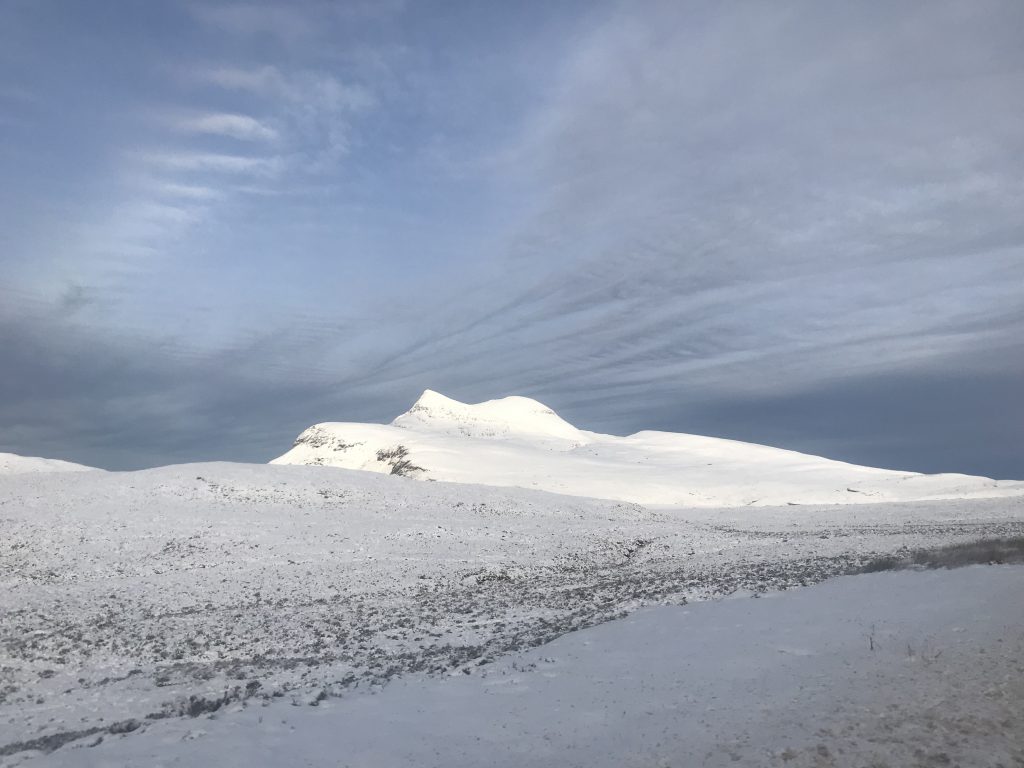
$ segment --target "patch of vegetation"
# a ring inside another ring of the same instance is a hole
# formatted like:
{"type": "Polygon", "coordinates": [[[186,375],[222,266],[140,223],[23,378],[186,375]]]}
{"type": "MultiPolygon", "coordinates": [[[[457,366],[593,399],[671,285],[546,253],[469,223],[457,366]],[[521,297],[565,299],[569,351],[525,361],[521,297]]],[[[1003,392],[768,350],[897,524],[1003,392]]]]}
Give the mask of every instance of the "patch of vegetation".
{"type": "Polygon", "coordinates": [[[27,740],[0,746],[0,757],[5,757],[23,751],[39,751],[45,753],[51,752],[75,740],[99,733],[105,733],[108,729],[99,726],[79,730],[58,732],[27,740]]]}
{"type": "Polygon", "coordinates": [[[875,558],[856,570],[857,573],[867,573],[914,568],[955,568],[978,564],[1024,564],[1024,537],[1013,537],[984,540],[929,549],[924,549],[875,558]]]}
{"type": "Polygon", "coordinates": [[[390,474],[400,476],[410,476],[415,472],[425,472],[425,469],[412,463],[412,461],[407,458],[409,454],[408,449],[403,444],[389,449],[382,449],[377,451],[377,461],[389,464],[391,468],[390,474]]]}

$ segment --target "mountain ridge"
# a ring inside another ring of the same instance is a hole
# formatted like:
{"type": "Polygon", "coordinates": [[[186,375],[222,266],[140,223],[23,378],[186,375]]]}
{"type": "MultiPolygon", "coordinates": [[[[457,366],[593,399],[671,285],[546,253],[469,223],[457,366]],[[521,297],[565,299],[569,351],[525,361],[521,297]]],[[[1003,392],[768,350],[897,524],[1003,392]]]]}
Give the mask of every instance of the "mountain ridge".
{"type": "Polygon", "coordinates": [[[410,409],[387,424],[328,422],[316,424],[301,433],[290,450],[270,463],[319,465],[401,475],[418,479],[532,488],[566,494],[657,505],[696,507],[852,503],[1024,495],[1024,483],[958,474],[931,475],[861,466],[773,447],[714,437],[647,430],[623,437],[579,430],[541,402],[516,395],[474,404],[462,403],[428,388],[410,409]]]}
{"type": "Polygon", "coordinates": [[[583,433],[557,415],[551,408],[533,399],[514,395],[473,404],[464,403],[427,389],[407,411],[394,419],[390,425],[403,428],[423,428],[480,437],[537,437],[581,441],[583,433]]]}

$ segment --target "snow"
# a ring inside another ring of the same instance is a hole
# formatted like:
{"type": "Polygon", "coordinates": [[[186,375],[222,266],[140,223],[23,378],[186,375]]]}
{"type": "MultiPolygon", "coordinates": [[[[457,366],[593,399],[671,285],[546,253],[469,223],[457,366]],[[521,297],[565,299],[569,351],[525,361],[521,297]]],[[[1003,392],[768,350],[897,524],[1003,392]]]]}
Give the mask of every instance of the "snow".
{"type": "MultiPolygon", "coordinates": [[[[797,587],[841,574],[876,555],[985,537],[1024,535],[1024,497],[851,505],[653,509],[626,502],[555,495],[542,491],[434,482],[326,467],[213,463],[175,466],[137,472],[57,472],[0,477],[0,761],[4,764],[153,764],[155,744],[181,765],[195,764],[180,739],[199,737],[214,764],[257,760],[256,745],[285,765],[284,750],[321,763],[314,744],[374,765],[353,746],[361,737],[303,715],[311,731],[290,731],[299,715],[347,707],[385,706],[376,716],[353,714],[353,728],[380,717],[382,731],[365,730],[365,749],[384,749],[380,764],[417,764],[424,744],[459,762],[440,738],[448,732],[425,714],[416,740],[383,744],[414,710],[401,709],[406,695],[432,698],[447,675],[494,682],[481,696],[507,689],[556,725],[579,702],[569,692],[543,691],[549,642],[648,606],[691,602],[686,610],[705,611],[695,601],[797,587]],[[538,663],[525,689],[499,683],[519,666],[538,663]],[[275,712],[263,723],[263,741],[252,731],[265,704],[275,712]]],[[[946,602],[942,584],[932,582],[920,593],[896,593],[896,605],[871,620],[906,610],[921,614],[946,602]]],[[[734,663],[716,655],[709,635],[677,651],[691,668],[734,663]]],[[[515,740],[544,764],[549,742],[525,719],[515,740]]],[[[587,699],[593,666],[569,667],[562,676],[587,699]]],[[[841,623],[836,635],[861,636],[861,624],[838,617],[839,603],[820,621],[841,623]]],[[[1006,592],[995,582],[973,585],[980,609],[1006,592]]],[[[808,651],[803,639],[789,637],[768,655],[804,657],[777,650],[808,651]]],[[[978,612],[963,621],[973,634],[998,626],[978,612]]],[[[457,689],[468,707],[489,711],[468,689],[457,689]]],[[[783,604],[774,599],[726,601],[723,605],[783,604]]],[[[688,625],[670,630],[677,638],[702,637],[688,625]]],[[[748,621],[726,613],[725,627],[748,621]]],[[[640,669],[633,678],[650,680],[656,673],[640,669]]],[[[870,594],[881,601],[890,590],[882,587],[870,594]]],[[[632,690],[625,669],[615,675],[632,690]]],[[[627,698],[640,714],[635,691],[627,698]]],[[[637,663],[649,650],[637,645],[637,663]]]]}
{"type": "Polygon", "coordinates": [[[356,767],[577,766],[619,768],[623,766],[1007,766],[1019,764],[1024,750],[1024,605],[1024,566],[976,566],[955,571],[886,573],[844,578],[764,599],[737,599],[643,610],[623,619],[566,635],[538,649],[518,653],[463,676],[396,681],[373,695],[366,692],[320,701],[315,708],[278,700],[207,718],[156,722],[142,733],[108,736],[94,746],[75,744],[49,756],[51,766],[233,766],[332,765],[356,767]]]}
{"type": "Polygon", "coordinates": [[[554,411],[535,400],[518,396],[513,396],[472,405],[462,403],[427,389],[409,411],[398,417],[391,423],[395,426],[410,429],[425,429],[443,434],[487,438],[524,438],[532,440],[561,440],[579,443],[586,441],[585,434],[559,417],[554,411]]]}
{"type": "Polygon", "coordinates": [[[6,475],[27,473],[50,472],[83,471],[92,470],[95,468],[60,460],[36,457],[28,457],[10,453],[0,453],[0,476],[6,475]]]}
{"type": "Polygon", "coordinates": [[[768,506],[792,504],[831,504],[1019,496],[1024,494],[1024,483],[957,474],[930,475],[865,467],[781,449],[712,437],[651,431],[621,437],[578,430],[540,402],[520,396],[467,405],[429,390],[411,408],[388,425],[349,423],[315,424],[300,435],[292,449],[271,463],[330,466],[390,474],[395,466],[394,452],[401,447],[409,476],[416,479],[531,488],[572,495],[678,507],[768,506]]]}

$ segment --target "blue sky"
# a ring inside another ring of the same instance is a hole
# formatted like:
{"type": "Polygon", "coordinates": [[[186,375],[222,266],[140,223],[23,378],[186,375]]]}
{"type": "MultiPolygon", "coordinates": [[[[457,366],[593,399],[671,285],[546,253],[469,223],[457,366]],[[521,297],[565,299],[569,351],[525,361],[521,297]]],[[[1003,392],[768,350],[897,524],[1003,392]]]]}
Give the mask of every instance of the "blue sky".
{"type": "Polygon", "coordinates": [[[1024,477],[1024,100],[1024,7],[1016,2],[652,2],[638,3],[174,2],[3,0],[0,17],[0,450],[60,457],[116,468],[205,459],[266,460],[283,451],[297,432],[317,420],[390,420],[428,387],[469,402],[515,393],[539,398],[582,427],[619,433],[655,428],[725,435],[889,467],[1024,477]]]}

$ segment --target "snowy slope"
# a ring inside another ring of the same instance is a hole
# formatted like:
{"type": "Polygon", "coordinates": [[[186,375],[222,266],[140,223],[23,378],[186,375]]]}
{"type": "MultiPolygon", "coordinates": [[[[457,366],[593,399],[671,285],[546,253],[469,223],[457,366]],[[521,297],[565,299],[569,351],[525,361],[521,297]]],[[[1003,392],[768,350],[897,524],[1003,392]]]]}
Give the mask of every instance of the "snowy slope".
{"type": "MultiPolygon", "coordinates": [[[[337,705],[383,685],[454,675],[474,680],[506,656],[648,605],[794,587],[841,574],[876,556],[976,539],[1024,535],[1024,497],[845,506],[653,510],[629,503],[570,497],[514,488],[418,482],[367,472],[310,467],[211,463],[174,466],[136,472],[58,472],[11,475],[0,484],[0,766],[50,764],[63,754],[75,765],[198,765],[187,756],[160,761],[131,757],[136,736],[194,733],[237,722],[243,707],[257,716],[282,699],[287,713],[337,705]]],[[[688,658],[712,671],[719,660],[704,644],[687,646],[688,658]]],[[[229,745],[214,765],[249,765],[229,745]]],[[[529,744],[544,765],[543,738],[527,732],[529,744]]],[[[838,620],[837,633],[857,640],[862,630],[838,620]]],[[[939,608],[949,600],[939,586],[924,591],[939,608]]],[[[286,738],[268,733],[269,744],[300,750],[286,738]]],[[[367,754],[361,765],[395,765],[367,754]]],[[[555,718],[559,710],[549,701],[542,713],[555,718]]],[[[535,680],[540,687],[549,668],[540,668],[535,680]]],[[[275,764],[304,764],[298,755],[275,764]]]]}
{"type": "Polygon", "coordinates": [[[651,431],[620,437],[579,430],[537,401],[517,396],[470,405],[427,390],[411,409],[389,424],[325,423],[312,426],[301,434],[292,449],[270,463],[319,465],[390,473],[397,472],[419,479],[533,488],[559,493],[648,504],[694,507],[848,503],[1024,495],[1024,484],[958,474],[927,475],[859,466],[776,448],[711,437],[651,431]]]}
{"type": "Polygon", "coordinates": [[[59,460],[36,457],[28,457],[10,453],[0,453],[0,476],[16,474],[46,472],[88,471],[95,468],[70,462],[59,460]]]}
{"type": "Polygon", "coordinates": [[[238,710],[215,720],[163,720],[125,738],[109,737],[91,748],[85,739],[50,756],[50,766],[223,766],[344,765],[353,768],[427,768],[557,766],[688,766],[723,767],[1000,766],[1019,765],[1024,743],[1021,695],[1024,690],[1024,604],[1019,599],[1024,566],[976,566],[953,571],[888,573],[850,577],[760,600],[728,600],[688,606],[658,607],[562,637],[541,648],[515,654],[466,675],[395,682],[376,694],[327,699],[311,709],[285,701],[238,710]]]}

